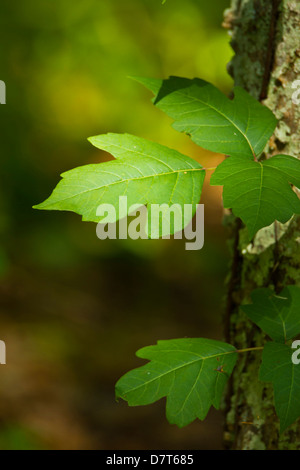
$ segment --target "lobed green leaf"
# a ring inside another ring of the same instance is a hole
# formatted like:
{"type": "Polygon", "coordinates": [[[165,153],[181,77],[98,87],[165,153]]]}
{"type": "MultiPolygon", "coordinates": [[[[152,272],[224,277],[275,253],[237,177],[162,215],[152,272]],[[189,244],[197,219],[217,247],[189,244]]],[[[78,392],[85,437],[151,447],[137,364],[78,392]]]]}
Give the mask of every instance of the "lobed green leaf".
{"type": "MultiPolygon", "coordinates": [[[[93,137],[89,139],[93,145],[112,154],[117,160],[96,164],[82,166],[61,174],[62,179],[47,200],[34,207],[38,209],[48,210],[72,211],[81,215],[84,221],[100,222],[104,218],[97,215],[97,207],[101,204],[110,204],[116,208],[116,217],[106,221],[113,222],[127,215],[128,211],[123,212],[119,205],[119,196],[127,196],[128,202],[128,209],[133,205],[162,204],[169,205],[178,204],[182,209],[182,219],[173,221],[169,230],[159,227],[149,226],[149,234],[154,238],[174,233],[185,227],[190,221],[196,210],[196,206],[199,202],[205,176],[205,172],[200,164],[192,159],[162,145],[155,143],[127,134],[109,134],[93,137]],[[191,204],[193,209],[190,214],[184,211],[184,204],[191,204]]],[[[162,212],[163,218],[169,207],[165,207],[162,212]]]]}
{"type": "Polygon", "coordinates": [[[176,130],[189,134],[194,142],[204,148],[212,151],[250,160],[262,153],[277,124],[277,120],[271,111],[256,100],[242,88],[234,87],[234,99],[230,100],[223,93],[210,83],[200,79],[187,79],[173,76],[166,80],[135,78],[138,82],[143,84],[155,94],[154,104],[174,120],[173,126],[176,130]]]}
{"type": "Polygon", "coordinates": [[[282,223],[286,223],[293,215],[300,213],[300,201],[298,197],[292,189],[290,183],[295,184],[299,189],[300,185],[300,161],[292,156],[282,155],[276,155],[268,160],[261,162],[240,159],[231,157],[224,160],[217,168],[212,176],[210,181],[211,185],[223,185],[223,202],[225,208],[231,208],[233,212],[236,216],[241,218],[248,228],[249,236],[251,239],[258,230],[271,224],[276,220],[282,223]]]}
{"type": "Polygon", "coordinates": [[[157,345],[143,348],[136,353],[138,357],[152,361],[145,365],[124,375],[116,384],[116,397],[126,400],[130,406],[145,405],[150,404],[162,398],[167,396],[166,414],[170,423],[182,427],[188,424],[197,418],[203,420],[206,416],[211,405],[218,409],[225,385],[236,363],[237,355],[233,346],[219,341],[204,339],[185,339],[158,341],[157,345]]]}
{"type": "Polygon", "coordinates": [[[283,343],[297,336],[300,332],[300,318],[299,314],[300,296],[300,287],[292,285],[284,288],[278,296],[271,289],[263,288],[254,290],[251,294],[253,304],[247,305],[242,305],[241,308],[253,322],[257,325],[275,341],[283,343]]]}
{"type": "Polygon", "coordinates": [[[292,359],[293,350],[287,345],[270,342],[266,344],[263,351],[261,368],[260,369],[260,381],[273,382],[275,405],[276,412],[280,420],[280,431],[282,432],[296,420],[300,415],[300,366],[293,364],[292,359]]]}

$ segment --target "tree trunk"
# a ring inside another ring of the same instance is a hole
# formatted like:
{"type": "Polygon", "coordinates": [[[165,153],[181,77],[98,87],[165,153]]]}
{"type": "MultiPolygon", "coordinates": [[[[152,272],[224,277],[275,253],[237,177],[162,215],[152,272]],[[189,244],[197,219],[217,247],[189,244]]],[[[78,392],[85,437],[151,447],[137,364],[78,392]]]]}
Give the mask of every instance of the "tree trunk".
{"type": "MultiPolygon", "coordinates": [[[[265,151],[263,158],[268,158],[275,154],[287,154],[299,157],[300,106],[293,103],[292,96],[295,91],[292,86],[300,71],[300,5],[298,0],[232,0],[231,8],[225,11],[224,26],[229,29],[232,36],[231,45],[235,52],[235,56],[228,66],[229,72],[233,77],[236,85],[241,86],[271,109],[279,120],[279,124],[265,151]]],[[[247,231],[240,221],[229,215],[225,219],[230,235],[229,243],[232,254],[232,260],[227,281],[227,296],[225,318],[226,340],[240,349],[263,345],[266,336],[248,320],[238,307],[243,303],[249,303],[251,291],[259,287],[269,287],[278,293],[285,285],[294,284],[300,285],[300,217],[295,217],[284,226],[276,222],[271,226],[258,232],[251,244],[247,238],[247,231]]],[[[259,382],[258,374],[261,357],[261,351],[240,355],[238,364],[230,381],[227,402],[225,438],[226,447],[233,449],[300,449],[300,419],[279,437],[279,422],[274,410],[273,393],[271,386],[259,382]]]]}

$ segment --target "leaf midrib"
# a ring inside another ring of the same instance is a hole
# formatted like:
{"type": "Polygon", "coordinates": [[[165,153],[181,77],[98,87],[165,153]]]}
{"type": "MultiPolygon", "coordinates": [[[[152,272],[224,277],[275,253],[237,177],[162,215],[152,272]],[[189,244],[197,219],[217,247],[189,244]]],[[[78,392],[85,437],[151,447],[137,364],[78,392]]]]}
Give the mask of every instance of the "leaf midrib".
{"type": "Polygon", "coordinates": [[[256,162],[260,165],[261,169],[259,192],[259,201],[257,210],[256,215],[255,224],[254,222],[253,229],[255,230],[257,223],[258,218],[261,210],[262,197],[263,181],[263,166],[260,162],[256,162]]]}
{"type": "Polygon", "coordinates": [[[285,416],[285,423],[287,419],[287,417],[289,414],[291,403],[293,388],[294,384],[295,372],[295,365],[293,364],[292,370],[291,385],[289,389],[289,399],[288,399],[286,411],[285,416]]]}
{"type": "Polygon", "coordinates": [[[276,311],[279,318],[282,324],[283,331],[284,337],[284,342],[288,341],[287,340],[286,324],[281,312],[278,307],[276,303],[277,302],[273,300],[271,296],[271,299],[270,299],[273,306],[276,311]]]}
{"type": "MultiPolygon", "coordinates": [[[[89,192],[95,191],[115,185],[115,184],[128,183],[132,181],[139,180],[144,180],[144,179],[157,177],[166,176],[171,174],[182,173],[182,172],[186,174],[186,173],[196,171],[204,171],[204,169],[202,168],[193,168],[189,169],[175,170],[174,171],[144,176],[133,178],[121,179],[117,181],[105,185],[99,186],[94,188],[79,192],[74,195],[66,197],[67,198],[62,198],[50,204],[44,205],[43,207],[51,206],[66,200],[70,199],[75,198],[89,192]]],[[[106,171],[104,170],[100,170],[104,172],[106,171]]]]}
{"type": "MultiPolygon", "coordinates": [[[[212,109],[222,116],[234,126],[246,141],[247,142],[250,149],[253,157],[255,157],[256,156],[253,148],[246,134],[244,134],[242,130],[238,127],[236,123],[223,113],[217,108],[216,108],[209,103],[206,102],[196,97],[192,97],[180,91],[176,90],[175,93],[179,93],[178,94],[190,99],[197,101],[212,109]]],[[[172,92],[173,90],[166,85],[167,89],[172,92]]],[[[248,121],[247,130],[248,128],[249,123],[249,119],[248,117],[248,121]]],[[[202,125],[198,125],[199,128],[202,125]]],[[[224,97],[226,98],[225,94],[224,97]]]]}
{"type": "MultiPolygon", "coordinates": [[[[236,352],[235,348],[234,350],[228,351],[223,352],[209,356],[204,357],[200,356],[199,359],[197,359],[187,363],[185,363],[173,369],[163,373],[148,381],[143,383],[143,384],[124,392],[124,394],[133,392],[137,390],[142,387],[149,385],[150,383],[160,379],[164,376],[171,373],[175,372],[180,369],[184,367],[187,367],[197,362],[202,361],[204,362],[207,359],[212,359],[212,358],[221,356],[229,354],[236,353],[236,352]]],[[[186,354],[189,351],[184,351],[176,350],[172,351],[171,349],[171,352],[182,352],[186,354]]],[[[160,361],[152,359],[152,361],[165,365],[165,363],[161,363],[160,361]]],[[[165,350],[162,352],[166,352],[165,350]]]]}

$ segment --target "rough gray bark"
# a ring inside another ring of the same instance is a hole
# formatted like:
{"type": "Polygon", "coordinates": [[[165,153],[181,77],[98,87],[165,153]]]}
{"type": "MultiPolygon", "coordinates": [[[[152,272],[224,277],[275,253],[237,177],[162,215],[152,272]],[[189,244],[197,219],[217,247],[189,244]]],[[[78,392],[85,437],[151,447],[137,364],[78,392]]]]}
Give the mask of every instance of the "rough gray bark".
{"type": "MultiPolygon", "coordinates": [[[[272,110],[279,120],[279,124],[265,151],[264,158],[280,153],[293,155],[299,157],[300,121],[300,106],[293,103],[292,96],[295,91],[291,85],[299,77],[300,67],[300,5],[298,0],[232,0],[230,9],[225,12],[224,26],[228,28],[232,37],[231,44],[236,54],[228,67],[230,73],[234,78],[235,84],[243,87],[272,110]]],[[[229,215],[226,220],[230,235],[229,243],[232,254],[232,261],[227,281],[226,326],[226,340],[240,349],[262,345],[266,339],[263,333],[249,322],[239,308],[242,303],[249,302],[251,291],[258,287],[269,287],[278,293],[284,285],[293,284],[300,285],[300,217],[295,217],[284,226],[277,223],[259,232],[252,243],[248,243],[246,230],[238,220],[229,215]]],[[[258,381],[258,371],[261,358],[261,351],[240,355],[238,365],[229,384],[227,407],[225,437],[226,447],[234,449],[300,449],[300,420],[279,437],[279,423],[274,410],[272,388],[258,381]]]]}

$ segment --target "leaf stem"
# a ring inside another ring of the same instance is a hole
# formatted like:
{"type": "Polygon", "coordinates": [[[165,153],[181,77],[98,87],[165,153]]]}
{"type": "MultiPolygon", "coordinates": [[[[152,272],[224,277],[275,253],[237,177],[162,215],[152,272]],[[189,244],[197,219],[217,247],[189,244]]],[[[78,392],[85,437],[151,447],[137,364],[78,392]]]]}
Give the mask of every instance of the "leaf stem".
{"type": "Polygon", "coordinates": [[[260,346],[262,347],[245,348],[247,349],[236,350],[235,352],[240,353],[248,352],[251,351],[260,350],[264,349],[264,346],[260,346]]]}
{"type": "MultiPolygon", "coordinates": [[[[264,346],[260,346],[262,347],[255,347],[243,349],[237,350],[239,349],[235,349],[230,351],[225,352],[222,354],[220,355],[226,355],[236,353],[242,353],[254,351],[261,350],[265,349],[264,348],[264,346]]],[[[215,357],[219,355],[214,355],[216,356],[212,356],[210,357],[215,357]]]]}

